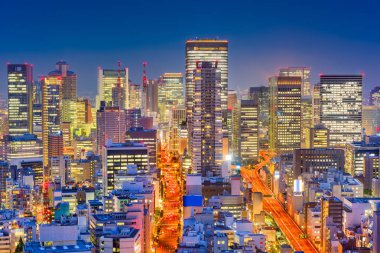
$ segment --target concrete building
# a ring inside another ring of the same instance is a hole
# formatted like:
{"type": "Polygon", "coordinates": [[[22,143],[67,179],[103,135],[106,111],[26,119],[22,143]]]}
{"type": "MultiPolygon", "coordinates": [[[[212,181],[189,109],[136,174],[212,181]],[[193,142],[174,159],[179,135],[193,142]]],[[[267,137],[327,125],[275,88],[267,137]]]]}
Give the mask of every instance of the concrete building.
{"type": "Polygon", "coordinates": [[[197,62],[196,68],[193,70],[194,98],[191,116],[191,120],[188,125],[190,136],[190,148],[192,160],[192,169],[203,176],[217,176],[221,175],[222,155],[222,141],[223,137],[222,128],[222,118],[221,95],[222,90],[220,66],[218,67],[219,62],[197,62]]]}
{"type": "Polygon", "coordinates": [[[33,132],[33,119],[32,115],[33,105],[33,65],[25,63],[27,64],[7,64],[7,68],[8,74],[7,73],[8,85],[8,110],[9,132],[10,135],[22,135],[27,133],[32,134],[33,132]]]}
{"type": "Polygon", "coordinates": [[[364,130],[366,135],[376,135],[380,130],[380,105],[378,106],[371,106],[363,105],[362,110],[362,126],[364,130]]]}
{"type": "Polygon", "coordinates": [[[269,81],[270,97],[270,148],[275,149],[278,154],[292,152],[294,148],[301,148],[301,97],[302,77],[291,77],[279,76],[277,77],[271,77],[269,81]]]}
{"type": "Polygon", "coordinates": [[[155,168],[157,163],[157,141],[158,137],[157,134],[157,130],[153,129],[145,129],[142,127],[133,127],[126,131],[126,135],[125,140],[127,142],[131,142],[140,143],[148,147],[149,157],[149,165],[151,168],[155,168]]]}
{"type": "Polygon", "coordinates": [[[248,163],[253,161],[258,157],[259,149],[259,135],[258,137],[259,130],[259,126],[258,115],[259,117],[258,104],[253,100],[241,100],[240,113],[240,143],[239,141],[240,146],[239,151],[240,149],[240,158],[242,163],[248,162],[248,163]]]}
{"type": "Polygon", "coordinates": [[[344,147],[348,143],[349,143],[361,140],[362,128],[362,75],[320,75],[320,123],[322,124],[330,130],[330,142],[333,147],[344,147]]]}
{"type": "Polygon", "coordinates": [[[309,149],[318,148],[329,148],[330,144],[330,133],[329,129],[320,124],[313,127],[306,128],[305,137],[305,148],[309,149]]]}

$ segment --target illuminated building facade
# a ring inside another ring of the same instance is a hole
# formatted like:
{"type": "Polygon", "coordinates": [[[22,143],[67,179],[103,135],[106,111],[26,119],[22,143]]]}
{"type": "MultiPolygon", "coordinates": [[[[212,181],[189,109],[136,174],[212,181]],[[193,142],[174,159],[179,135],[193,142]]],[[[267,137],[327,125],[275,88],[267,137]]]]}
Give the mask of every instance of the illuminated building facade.
{"type": "Polygon", "coordinates": [[[365,156],[380,156],[380,142],[368,142],[358,141],[360,142],[347,143],[345,147],[345,171],[350,174],[354,176],[363,176],[364,172],[364,160],[365,156]]]}
{"type": "Polygon", "coordinates": [[[221,96],[222,91],[221,82],[221,73],[218,67],[218,62],[197,62],[196,68],[193,70],[194,96],[191,122],[189,130],[192,161],[192,169],[204,176],[217,176],[221,175],[222,153],[222,140],[223,136],[222,129],[222,119],[221,96]]]}
{"type": "Polygon", "coordinates": [[[313,127],[306,128],[305,148],[328,148],[330,145],[330,132],[327,128],[320,124],[313,127]]]}
{"type": "Polygon", "coordinates": [[[96,99],[96,108],[100,108],[101,101],[105,101],[107,106],[113,106],[120,103],[121,109],[127,109],[128,103],[127,105],[129,94],[128,95],[129,87],[129,79],[128,68],[118,70],[110,69],[104,69],[100,67],[98,69],[98,93],[96,99]],[[115,98],[118,101],[114,101],[115,98]],[[120,82],[120,87],[118,86],[120,82]],[[120,88],[120,90],[116,89],[120,88]]]}
{"type": "Polygon", "coordinates": [[[228,90],[227,113],[227,125],[228,137],[229,153],[232,157],[235,160],[239,159],[239,151],[240,129],[240,100],[238,99],[238,95],[236,91],[232,90],[228,90]]]}
{"type": "Polygon", "coordinates": [[[320,75],[320,94],[321,98],[320,103],[320,122],[330,130],[330,142],[332,146],[339,147],[344,147],[345,144],[361,140],[362,126],[362,75],[320,75]]]}
{"type": "Polygon", "coordinates": [[[258,129],[259,125],[258,118],[258,105],[256,101],[252,100],[241,100],[240,115],[240,152],[241,162],[243,163],[247,162],[251,162],[258,157],[259,146],[258,129]]]}
{"type": "Polygon", "coordinates": [[[331,239],[336,231],[341,231],[343,224],[343,202],[336,197],[322,198],[321,219],[322,226],[321,231],[322,233],[321,237],[322,247],[322,252],[331,252],[332,245],[331,244],[331,239]],[[334,226],[336,229],[335,231],[334,226]]]}
{"type": "Polygon", "coordinates": [[[295,77],[301,77],[301,83],[302,81],[301,88],[301,95],[304,96],[311,96],[311,92],[310,73],[310,68],[308,67],[286,67],[288,68],[284,68],[280,69],[280,76],[295,77]]]}
{"type": "Polygon", "coordinates": [[[374,106],[376,105],[369,106],[363,105],[362,108],[362,127],[364,130],[366,135],[374,135],[378,134],[379,131],[380,133],[380,105],[378,106],[374,106]]]}
{"type": "Polygon", "coordinates": [[[9,178],[10,171],[9,170],[9,166],[8,162],[0,160],[0,203],[3,204],[6,200],[6,182],[7,178],[9,178]]]}
{"type": "Polygon", "coordinates": [[[145,129],[142,127],[136,127],[134,128],[130,128],[130,129],[126,131],[126,135],[125,140],[127,142],[141,143],[148,147],[149,159],[149,165],[152,169],[156,167],[157,159],[157,130],[153,129],[145,129]]]}
{"type": "Polygon", "coordinates": [[[128,108],[131,109],[137,108],[141,108],[141,86],[138,84],[129,84],[129,99],[128,104],[129,104],[128,108]]]}
{"type": "Polygon", "coordinates": [[[56,70],[50,72],[48,76],[57,76],[61,77],[62,83],[62,99],[71,99],[76,98],[77,94],[77,76],[74,72],[69,70],[69,65],[64,61],[60,61],[56,63],[56,70]]]}
{"type": "Polygon", "coordinates": [[[315,84],[313,87],[312,101],[313,111],[313,116],[314,122],[313,120],[314,125],[316,125],[320,124],[320,114],[321,116],[320,108],[321,110],[320,103],[321,98],[320,93],[321,85],[319,84],[315,84]]]}
{"type": "Polygon", "coordinates": [[[175,108],[174,108],[170,111],[169,130],[169,145],[171,150],[175,150],[180,151],[180,142],[181,136],[180,134],[181,130],[181,126],[183,122],[186,122],[186,110],[184,106],[180,106],[175,108]]]}
{"type": "Polygon", "coordinates": [[[39,81],[35,81],[34,83],[33,90],[33,110],[32,114],[33,120],[33,134],[37,135],[38,139],[42,139],[42,87],[39,81]]]}
{"type": "Polygon", "coordinates": [[[48,144],[49,142],[48,151],[48,155],[49,161],[50,163],[50,158],[53,157],[63,156],[64,150],[64,145],[63,136],[62,132],[59,131],[59,132],[52,133],[48,135],[48,144]]]}
{"type": "Polygon", "coordinates": [[[158,111],[158,89],[159,83],[158,85],[158,80],[152,80],[154,79],[150,80],[147,80],[147,86],[143,95],[145,97],[144,101],[145,101],[143,105],[142,106],[144,110],[144,116],[155,116],[155,115],[158,111]]]}
{"type": "Polygon", "coordinates": [[[182,73],[164,73],[160,78],[158,84],[158,103],[159,123],[165,123],[169,122],[170,111],[176,107],[184,105],[183,82],[183,78],[182,73]]]}
{"type": "Polygon", "coordinates": [[[104,193],[107,194],[115,189],[114,180],[116,175],[122,172],[127,173],[127,165],[136,164],[138,172],[149,172],[149,162],[148,147],[147,147],[140,143],[127,142],[125,143],[113,143],[105,146],[103,150],[102,156],[103,166],[103,185],[104,193]]]}
{"type": "Polygon", "coordinates": [[[373,88],[370,93],[370,100],[369,98],[370,105],[376,106],[380,106],[380,86],[376,86],[378,87],[373,88]]]}
{"type": "Polygon", "coordinates": [[[259,148],[260,150],[264,150],[269,148],[269,87],[265,86],[261,86],[259,87],[250,87],[249,92],[249,99],[256,101],[258,105],[259,117],[258,115],[259,125],[259,148]]]}
{"type": "Polygon", "coordinates": [[[41,82],[42,88],[42,112],[43,148],[43,152],[44,164],[47,165],[48,163],[49,135],[56,132],[60,131],[62,108],[62,76],[47,76],[42,78],[41,82]]]}
{"type": "Polygon", "coordinates": [[[227,130],[227,105],[228,83],[228,40],[196,39],[198,40],[188,40],[186,43],[186,91],[186,98],[187,122],[191,125],[192,114],[193,110],[195,95],[195,87],[194,70],[197,66],[197,62],[206,61],[217,61],[220,72],[221,98],[221,104],[223,120],[223,129],[227,130]]]}
{"type": "Polygon", "coordinates": [[[118,107],[114,107],[106,106],[104,101],[102,101],[100,108],[97,113],[97,150],[98,154],[102,154],[102,150],[104,146],[108,140],[112,140],[113,143],[121,143],[125,141],[126,123],[126,116],[125,112],[118,107]]]}
{"type": "Polygon", "coordinates": [[[306,144],[307,132],[313,125],[313,114],[312,99],[309,95],[309,97],[301,97],[301,115],[302,119],[301,124],[301,146],[302,148],[306,148],[306,144]]]}
{"type": "Polygon", "coordinates": [[[33,133],[33,119],[32,115],[33,109],[33,77],[32,72],[33,68],[31,64],[7,64],[8,76],[8,110],[9,132],[10,135],[22,135],[26,133],[33,133]]]}
{"type": "Polygon", "coordinates": [[[25,135],[15,136],[9,135],[5,136],[6,159],[11,163],[15,159],[22,158],[26,159],[33,158],[42,158],[42,140],[38,139],[36,135],[30,134],[23,134],[25,135]]]}
{"type": "Polygon", "coordinates": [[[301,77],[290,77],[281,76],[277,77],[271,77],[269,82],[270,88],[270,147],[276,150],[277,153],[282,153],[291,152],[295,149],[301,147],[301,123],[302,119],[301,114],[301,86],[302,82],[301,77]]]}
{"type": "Polygon", "coordinates": [[[341,171],[344,171],[345,159],[345,155],[344,150],[340,149],[320,148],[316,148],[312,149],[295,149],[293,157],[293,179],[297,179],[299,175],[305,172],[313,173],[317,171],[321,173],[327,171],[328,169],[335,168],[341,171]]]}

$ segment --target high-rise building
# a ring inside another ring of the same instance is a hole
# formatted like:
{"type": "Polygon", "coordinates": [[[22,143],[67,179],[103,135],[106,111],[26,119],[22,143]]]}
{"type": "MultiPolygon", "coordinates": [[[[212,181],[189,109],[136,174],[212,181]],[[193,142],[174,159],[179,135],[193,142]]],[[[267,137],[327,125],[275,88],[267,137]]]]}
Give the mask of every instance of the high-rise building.
{"type": "Polygon", "coordinates": [[[359,141],[357,142],[347,143],[345,149],[345,171],[350,174],[354,176],[358,176],[362,177],[364,173],[364,162],[365,156],[380,156],[380,142],[369,142],[367,143],[363,141],[359,141]]]}
{"type": "Polygon", "coordinates": [[[103,185],[104,193],[107,194],[115,189],[115,176],[122,172],[126,173],[128,169],[128,165],[133,164],[137,166],[137,172],[149,172],[149,166],[148,147],[140,143],[127,142],[125,143],[118,143],[106,144],[102,152],[103,170],[103,185]]]}
{"type": "Polygon", "coordinates": [[[311,96],[311,92],[310,75],[310,68],[308,67],[287,67],[289,68],[284,68],[280,69],[280,76],[297,77],[301,77],[301,83],[302,81],[301,88],[301,92],[302,96],[311,96]]]}
{"type": "Polygon", "coordinates": [[[42,127],[43,151],[44,165],[46,166],[48,163],[48,146],[49,148],[48,140],[48,136],[53,133],[60,131],[62,108],[62,95],[63,97],[62,88],[62,76],[53,75],[51,76],[49,75],[41,79],[42,91],[42,127]]]}
{"type": "Polygon", "coordinates": [[[107,106],[120,106],[121,109],[127,109],[128,105],[129,89],[128,68],[120,69],[104,69],[98,66],[98,93],[96,99],[96,108],[100,108],[101,101],[105,101],[107,106]]]}
{"type": "Polygon", "coordinates": [[[32,114],[33,120],[33,134],[37,135],[38,138],[42,140],[42,86],[39,81],[35,81],[33,91],[33,110],[32,114]]]}
{"type": "Polygon", "coordinates": [[[302,119],[301,112],[301,87],[302,81],[301,77],[277,76],[279,77],[271,77],[269,81],[270,89],[270,147],[276,150],[277,153],[293,152],[293,150],[301,147],[301,123],[302,119]]]}
{"type": "Polygon", "coordinates": [[[178,106],[180,107],[173,108],[170,113],[169,128],[169,146],[171,150],[173,150],[180,151],[181,131],[181,126],[183,122],[186,122],[186,110],[184,106],[178,106]]]}
{"type": "Polygon", "coordinates": [[[221,176],[222,152],[222,140],[223,136],[222,129],[222,119],[221,96],[222,91],[221,82],[221,73],[218,66],[218,61],[210,62],[205,61],[201,62],[197,62],[196,67],[193,71],[194,97],[193,103],[191,124],[189,126],[191,154],[192,160],[192,169],[205,176],[221,176]]]}
{"type": "Polygon", "coordinates": [[[187,120],[191,125],[191,121],[194,102],[195,97],[194,92],[195,87],[194,70],[197,66],[197,62],[206,61],[217,61],[220,72],[221,97],[221,104],[223,120],[223,129],[227,135],[227,105],[228,83],[228,40],[198,39],[195,40],[188,40],[186,43],[186,98],[187,120]]]}
{"type": "Polygon", "coordinates": [[[33,79],[32,70],[33,68],[31,64],[8,64],[8,110],[9,132],[10,135],[22,135],[26,133],[33,134],[33,119],[32,115],[33,109],[33,79]]]}
{"type": "Polygon", "coordinates": [[[133,83],[129,84],[129,93],[128,108],[130,109],[141,108],[141,85],[139,84],[131,84],[133,83]]]}
{"type": "Polygon", "coordinates": [[[63,136],[61,131],[53,133],[52,133],[48,135],[48,145],[49,143],[48,150],[48,155],[49,161],[50,163],[50,159],[53,157],[63,156],[64,145],[63,136]]]}
{"type": "Polygon", "coordinates": [[[9,178],[10,171],[8,162],[0,160],[0,203],[2,204],[5,202],[6,198],[6,184],[7,178],[9,178]]]}
{"type": "Polygon", "coordinates": [[[320,122],[330,130],[330,142],[332,146],[340,147],[344,147],[345,144],[361,140],[362,128],[362,75],[320,75],[320,94],[321,98],[320,103],[320,122]]]}
{"type": "Polygon", "coordinates": [[[305,148],[309,149],[310,148],[328,148],[330,145],[330,132],[327,128],[320,124],[313,127],[310,127],[306,128],[305,137],[305,148]]]}
{"type": "Polygon", "coordinates": [[[101,105],[97,113],[97,150],[98,154],[102,154],[102,150],[108,140],[112,140],[113,143],[122,143],[125,141],[126,123],[126,115],[124,110],[122,110],[118,107],[106,106],[104,101],[102,101],[101,105]]]}
{"type": "Polygon", "coordinates": [[[306,144],[307,132],[309,128],[313,127],[313,115],[312,98],[309,96],[303,96],[305,97],[301,97],[301,118],[302,116],[301,123],[301,147],[306,148],[306,144]]]}
{"type": "Polygon", "coordinates": [[[182,73],[164,73],[160,78],[158,84],[158,103],[159,123],[165,123],[169,122],[170,111],[176,107],[184,105],[183,86],[183,78],[182,73]]]}
{"type": "Polygon", "coordinates": [[[241,100],[240,115],[240,156],[242,162],[251,162],[258,157],[259,146],[258,129],[259,125],[258,118],[258,105],[256,101],[252,100],[241,100]]]}
{"type": "Polygon", "coordinates": [[[319,84],[315,84],[313,87],[312,101],[313,111],[313,124],[316,125],[320,124],[320,118],[321,112],[320,114],[321,107],[320,102],[321,98],[320,93],[321,85],[319,84]]]}
{"type": "Polygon", "coordinates": [[[144,111],[144,116],[154,116],[158,111],[158,86],[159,88],[158,80],[152,80],[147,80],[147,88],[146,86],[144,97],[145,95],[145,100],[144,98],[145,104],[143,105],[144,111]]]}
{"type": "Polygon", "coordinates": [[[227,111],[228,115],[227,120],[228,142],[229,148],[228,146],[229,152],[229,153],[234,160],[240,159],[239,158],[239,154],[240,126],[240,101],[239,101],[237,92],[233,90],[229,90],[228,93],[228,106],[227,111]]]}
{"type": "Polygon", "coordinates": [[[376,106],[380,106],[380,86],[376,86],[378,87],[374,87],[371,91],[370,93],[370,97],[369,99],[370,105],[376,106]]]}
{"type": "Polygon", "coordinates": [[[366,135],[374,135],[380,132],[380,105],[378,106],[373,105],[369,106],[367,105],[363,105],[362,110],[362,127],[365,132],[366,135]]]}
{"type": "Polygon", "coordinates": [[[157,130],[153,129],[145,129],[142,127],[135,127],[127,130],[125,140],[126,142],[130,142],[141,143],[148,147],[149,157],[149,165],[152,169],[156,167],[157,159],[157,130]]]}
{"type": "Polygon", "coordinates": [[[77,76],[74,72],[69,70],[69,65],[64,61],[60,61],[56,63],[56,70],[50,72],[48,76],[53,76],[60,77],[62,81],[62,99],[71,99],[76,98],[77,94],[77,76]]]}
{"type": "Polygon", "coordinates": [[[250,87],[249,92],[249,99],[251,99],[257,102],[258,106],[259,116],[258,115],[259,125],[259,148],[260,150],[264,150],[269,148],[269,87],[265,86],[261,86],[257,87],[250,87]]]}

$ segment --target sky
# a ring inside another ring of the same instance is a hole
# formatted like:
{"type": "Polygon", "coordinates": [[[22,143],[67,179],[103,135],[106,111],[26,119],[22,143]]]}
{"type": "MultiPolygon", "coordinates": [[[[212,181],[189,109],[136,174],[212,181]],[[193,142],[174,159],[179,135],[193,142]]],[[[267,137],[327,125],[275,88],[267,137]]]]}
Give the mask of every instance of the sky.
{"type": "Polygon", "coordinates": [[[123,65],[129,68],[131,81],[141,83],[142,61],[148,61],[148,78],[156,78],[165,72],[184,72],[185,64],[185,40],[196,38],[217,38],[229,40],[229,88],[241,90],[251,86],[266,85],[269,76],[276,74],[279,68],[289,66],[306,66],[312,68],[312,82],[317,82],[320,74],[365,74],[364,84],[366,94],[373,86],[380,85],[380,2],[373,0],[358,1],[348,0],[275,0],[237,0],[233,1],[163,0],[66,0],[62,1],[40,0],[1,0],[0,5],[0,91],[5,95],[6,87],[6,62],[19,63],[28,62],[33,64],[35,77],[46,74],[55,67],[55,61],[64,60],[70,64],[70,68],[78,74],[78,94],[85,96],[95,96],[97,89],[97,67],[117,68],[117,60],[122,61],[123,65]]]}

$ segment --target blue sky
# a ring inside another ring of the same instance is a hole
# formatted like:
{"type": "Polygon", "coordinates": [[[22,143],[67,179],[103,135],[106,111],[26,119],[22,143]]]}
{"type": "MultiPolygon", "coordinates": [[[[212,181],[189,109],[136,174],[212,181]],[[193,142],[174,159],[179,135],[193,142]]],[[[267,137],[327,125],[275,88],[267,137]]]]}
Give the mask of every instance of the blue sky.
{"type": "Polygon", "coordinates": [[[75,0],[56,1],[4,0],[0,4],[0,91],[4,92],[6,87],[6,62],[29,62],[34,64],[34,76],[42,75],[53,69],[56,61],[63,59],[67,61],[78,75],[78,94],[96,95],[96,66],[116,67],[119,59],[130,69],[130,78],[135,82],[141,82],[142,61],[148,61],[148,78],[154,78],[165,72],[184,72],[185,40],[197,37],[204,38],[221,38],[230,40],[229,64],[230,72],[230,88],[234,89],[266,84],[268,76],[276,73],[280,67],[291,66],[308,66],[312,68],[312,78],[315,83],[320,73],[330,74],[365,73],[365,91],[380,83],[380,3],[371,0],[363,1],[320,0],[316,1],[303,0],[275,1],[266,0],[208,1],[111,0],[105,1],[75,0]]]}

